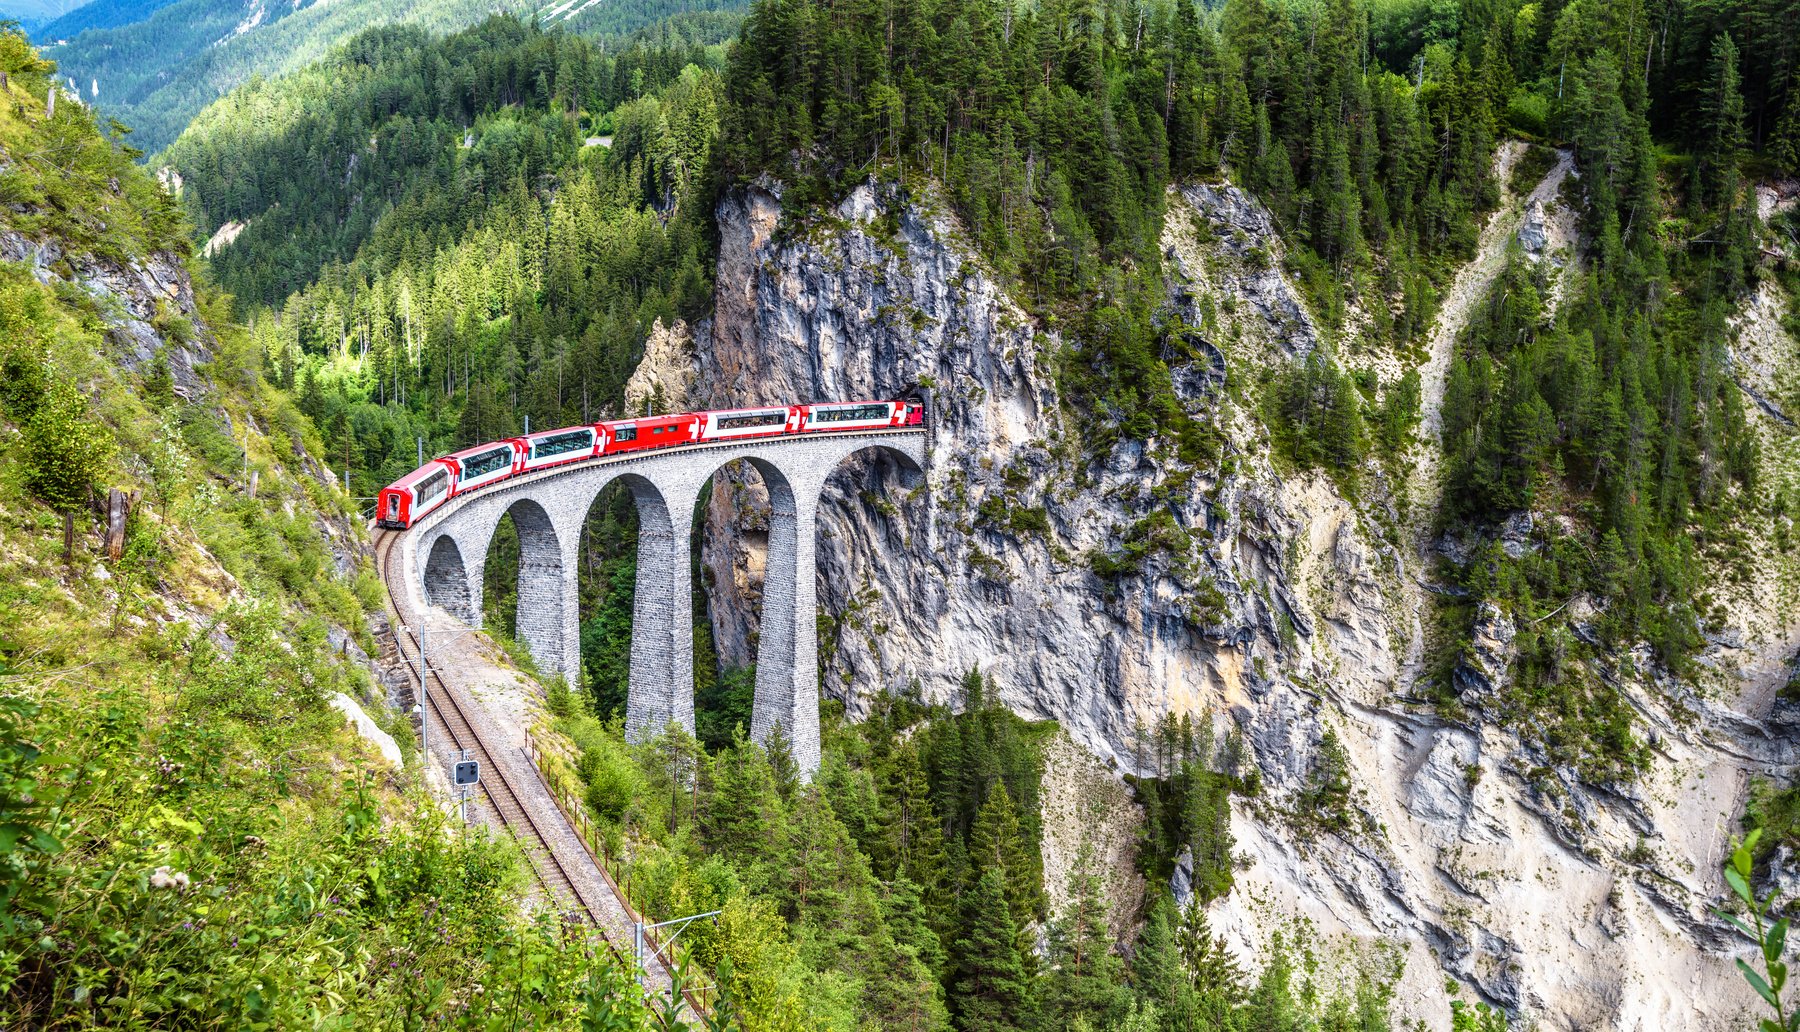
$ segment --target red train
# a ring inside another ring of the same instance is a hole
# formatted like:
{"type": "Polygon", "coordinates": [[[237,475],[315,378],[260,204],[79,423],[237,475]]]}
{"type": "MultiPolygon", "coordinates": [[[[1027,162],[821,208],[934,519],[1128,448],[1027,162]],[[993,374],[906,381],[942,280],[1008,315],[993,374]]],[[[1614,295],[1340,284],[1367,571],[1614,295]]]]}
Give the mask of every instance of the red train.
{"type": "Polygon", "coordinates": [[[431,461],[380,491],[376,521],[382,527],[405,529],[450,498],[478,490],[528,471],[637,451],[755,437],[820,432],[857,431],[916,426],[923,424],[923,406],[917,401],[866,401],[725,410],[647,417],[556,429],[471,447],[431,461]]]}

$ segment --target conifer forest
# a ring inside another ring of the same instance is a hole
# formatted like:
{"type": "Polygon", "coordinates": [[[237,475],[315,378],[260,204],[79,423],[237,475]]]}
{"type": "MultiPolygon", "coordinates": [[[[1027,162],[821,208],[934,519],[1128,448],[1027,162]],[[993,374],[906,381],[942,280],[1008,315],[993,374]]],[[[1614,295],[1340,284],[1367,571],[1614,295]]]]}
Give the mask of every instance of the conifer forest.
{"type": "Polygon", "coordinates": [[[741,1030],[771,1032],[1521,1032],[1800,1029],[1787,920],[1800,909],[1800,0],[0,0],[0,1028],[741,1030]],[[889,435],[832,470],[814,500],[772,436],[715,461],[686,496],[655,470],[697,453],[722,412],[894,399],[889,435]],[[630,455],[566,520],[530,484],[574,483],[608,448],[696,412],[691,449],[630,455]],[[543,431],[586,428],[578,465],[532,472],[543,431]],[[486,488],[460,452],[494,441],[515,486],[486,488]],[[652,720],[645,699],[671,682],[686,699],[652,720]]]}

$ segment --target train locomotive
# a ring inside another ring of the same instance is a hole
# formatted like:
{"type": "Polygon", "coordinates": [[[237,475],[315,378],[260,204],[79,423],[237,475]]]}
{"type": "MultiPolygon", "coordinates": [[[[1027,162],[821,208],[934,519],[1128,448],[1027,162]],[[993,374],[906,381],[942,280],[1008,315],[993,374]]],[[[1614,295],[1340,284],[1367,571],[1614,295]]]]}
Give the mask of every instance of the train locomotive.
{"type": "Polygon", "coordinates": [[[921,426],[925,415],[919,401],[858,401],[853,402],[747,408],[644,417],[561,428],[474,446],[432,460],[383,489],[378,496],[377,525],[402,531],[450,499],[491,486],[526,472],[642,451],[782,435],[875,430],[921,426]]]}

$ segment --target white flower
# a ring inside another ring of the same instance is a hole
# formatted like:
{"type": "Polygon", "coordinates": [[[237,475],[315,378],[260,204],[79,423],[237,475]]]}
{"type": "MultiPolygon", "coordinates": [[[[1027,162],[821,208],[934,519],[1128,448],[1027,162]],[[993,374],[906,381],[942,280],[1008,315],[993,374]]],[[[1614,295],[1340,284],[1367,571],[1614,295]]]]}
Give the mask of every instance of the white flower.
{"type": "Polygon", "coordinates": [[[191,881],[187,873],[173,871],[169,865],[157,867],[150,879],[150,886],[154,889],[162,890],[173,889],[184,891],[190,887],[191,881]]]}

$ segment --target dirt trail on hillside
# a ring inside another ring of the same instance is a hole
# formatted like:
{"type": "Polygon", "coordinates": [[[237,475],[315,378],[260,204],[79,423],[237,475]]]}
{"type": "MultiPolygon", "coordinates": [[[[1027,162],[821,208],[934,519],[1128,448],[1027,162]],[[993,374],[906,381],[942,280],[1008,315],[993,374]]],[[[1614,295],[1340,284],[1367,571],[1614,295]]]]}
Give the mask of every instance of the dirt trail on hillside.
{"type": "MultiPolygon", "coordinates": [[[[1428,359],[1421,367],[1421,421],[1406,493],[1411,502],[1410,517],[1422,562],[1429,551],[1429,527],[1438,508],[1442,454],[1442,406],[1449,365],[1457,338],[1503,268],[1509,245],[1517,233],[1525,213],[1534,203],[1548,207],[1555,201],[1565,179],[1575,170],[1572,150],[1558,150],[1556,163],[1524,198],[1513,192],[1510,185],[1512,170],[1527,148],[1521,141],[1507,141],[1500,146],[1494,158],[1494,172],[1501,185],[1502,199],[1481,232],[1475,257],[1461,268],[1441,296],[1439,309],[1431,333],[1428,359]]],[[[1414,670],[1422,655],[1423,640],[1416,627],[1407,659],[1414,670]]]]}

